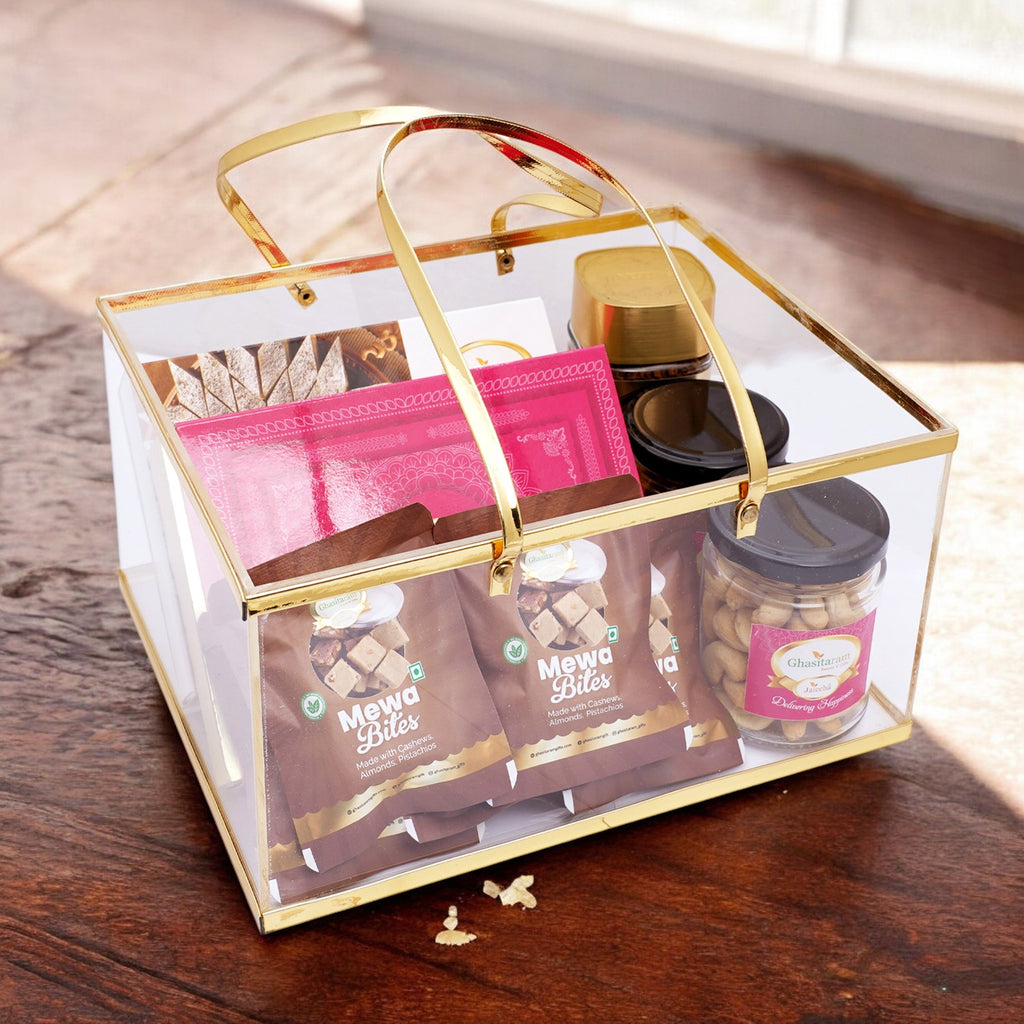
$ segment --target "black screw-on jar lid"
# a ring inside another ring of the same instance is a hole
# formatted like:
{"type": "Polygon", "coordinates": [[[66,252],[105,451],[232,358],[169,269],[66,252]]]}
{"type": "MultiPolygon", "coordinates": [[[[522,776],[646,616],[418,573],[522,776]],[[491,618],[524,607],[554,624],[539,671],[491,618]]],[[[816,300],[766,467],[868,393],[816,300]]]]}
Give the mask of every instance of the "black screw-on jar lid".
{"type": "MultiPolygon", "coordinates": [[[[690,379],[669,382],[638,393],[625,407],[624,416],[632,447],[638,462],[681,487],[714,481],[746,468],[746,459],[737,421],[727,390],[720,381],[690,379]]],[[[778,464],[784,460],[789,438],[789,424],[781,410],[767,398],[755,392],[748,392],[765,448],[768,464],[778,464]]]]}
{"type": "Polygon", "coordinates": [[[724,557],[768,579],[799,584],[827,584],[849,581],[864,575],[885,557],[889,535],[889,518],[882,504],[866,489],[845,477],[767,494],[762,501],[755,536],[740,539],[736,537],[733,506],[717,506],[709,512],[709,534],[715,546],[724,557]]]}

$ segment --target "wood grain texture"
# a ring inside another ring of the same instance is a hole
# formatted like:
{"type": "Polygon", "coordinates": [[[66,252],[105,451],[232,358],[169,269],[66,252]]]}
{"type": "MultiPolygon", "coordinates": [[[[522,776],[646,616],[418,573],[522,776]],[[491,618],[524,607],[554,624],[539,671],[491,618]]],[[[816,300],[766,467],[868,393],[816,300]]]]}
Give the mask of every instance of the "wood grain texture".
{"type": "MultiPolygon", "coordinates": [[[[14,1022],[299,1022],[325,1020],[523,1022],[896,1022],[998,1024],[1024,1018],[1024,840],[1019,814],[951,752],[1007,743],[1013,678],[991,681],[991,711],[895,747],[417,890],[265,938],[258,935],[116,586],[116,530],[98,330],[90,309],[94,294],[259,268],[259,256],[219,207],[211,173],[220,152],[254,133],[327,110],[412,100],[487,111],[544,126],[608,162],[649,202],[679,198],[876,356],[945,361],[964,355],[964,323],[970,323],[972,360],[1021,360],[1022,240],[942,215],[852,175],[639,121],[615,121],[519,90],[378,54],[348,26],[287,5],[171,0],[134,5],[129,25],[114,0],[26,5],[0,0],[0,23],[10,27],[0,86],[19,78],[24,108],[3,113],[27,144],[8,154],[0,206],[11,211],[0,248],[0,885],[0,1018],[14,1022]],[[503,907],[480,892],[486,877],[504,884],[523,872],[535,875],[536,910],[503,907]],[[478,941],[454,949],[433,943],[451,903],[478,941]],[[88,131],[96,137],[76,162],[73,141],[88,131]],[[67,56],[80,51],[100,55],[86,70],[67,56]],[[47,180],[46,204],[30,187],[47,180]]],[[[378,137],[325,143],[250,172],[245,195],[296,259],[382,248],[369,167],[378,137]]],[[[452,178],[451,161],[470,149],[455,141],[440,153],[395,163],[400,212],[423,238],[474,232],[510,182],[495,159],[470,179],[452,178]]]]}

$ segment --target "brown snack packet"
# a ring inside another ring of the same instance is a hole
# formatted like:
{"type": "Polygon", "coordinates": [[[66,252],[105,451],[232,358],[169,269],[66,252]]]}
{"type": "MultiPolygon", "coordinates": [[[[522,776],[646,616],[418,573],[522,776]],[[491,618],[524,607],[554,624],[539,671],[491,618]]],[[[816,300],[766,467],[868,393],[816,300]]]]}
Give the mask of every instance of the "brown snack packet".
{"type": "Polygon", "coordinates": [[[664,577],[661,603],[652,602],[668,611],[665,622],[669,631],[676,639],[679,651],[653,655],[667,680],[688,709],[692,732],[690,745],[694,755],[702,760],[704,771],[700,774],[710,774],[741,764],[743,760],[738,731],[729,713],[713,693],[701,669],[699,636],[700,576],[698,559],[703,540],[706,512],[698,511],[651,523],[647,527],[653,570],[664,577]]]}
{"type": "MultiPolygon", "coordinates": [[[[497,714],[473,655],[450,574],[440,573],[267,614],[259,622],[266,744],[276,760],[293,824],[307,867],[323,873],[367,851],[389,822],[413,813],[458,811],[490,801],[505,802],[511,793],[511,754],[497,714]]],[[[420,506],[391,514],[250,571],[255,581],[326,567],[319,548],[341,565],[353,550],[363,559],[390,550],[416,549],[430,542],[430,515],[420,506]]]]}
{"type": "Polygon", "coordinates": [[[706,513],[699,511],[647,524],[652,563],[651,609],[649,632],[650,648],[657,667],[687,709],[690,721],[690,741],[687,748],[662,761],[643,765],[624,776],[605,778],[573,789],[565,794],[567,807],[577,815],[640,790],[656,789],[718,772],[742,763],[742,752],[733,720],[712,692],[701,670],[699,655],[699,575],[696,564],[706,513]]]}
{"type": "Polygon", "coordinates": [[[352,528],[311,543],[250,568],[249,574],[254,584],[263,585],[373,559],[423,546],[425,538],[428,542],[433,519],[423,504],[414,503],[352,528]]]}
{"type": "Polygon", "coordinates": [[[312,871],[306,864],[296,836],[276,761],[271,755],[267,760],[267,787],[269,868],[271,895],[278,903],[287,904],[329,894],[368,876],[409,863],[442,854],[448,854],[476,844],[480,835],[475,826],[426,842],[418,842],[409,834],[402,818],[389,824],[366,850],[333,869],[320,873],[312,871]]]}
{"type": "Polygon", "coordinates": [[[494,804],[486,802],[449,812],[424,812],[409,814],[403,819],[405,830],[416,841],[423,844],[430,844],[478,827],[490,817],[497,809],[494,804]]]}
{"type": "MultiPolygon", "coordinates": [[[[650,597],[648,544],[644,528],[632,527],[590,539],[524,553],[517,563],[510,596],[488,597],[488,565],[479,565],[455,571],[456,584],[475,652],[513,751],[518,772],[512,798],[517,801],[569,788],[665,758],[685,748],[686,711],[651,659],[648,636],[650,597]]],[[[535,496],[522,502],[524,519],[543,519],[631,499],[640,493],[633,477],[621,477],[535,496]]],[[[493,530],[493,509],[443,518],[434,527],[438,543],[493,530]]]]}

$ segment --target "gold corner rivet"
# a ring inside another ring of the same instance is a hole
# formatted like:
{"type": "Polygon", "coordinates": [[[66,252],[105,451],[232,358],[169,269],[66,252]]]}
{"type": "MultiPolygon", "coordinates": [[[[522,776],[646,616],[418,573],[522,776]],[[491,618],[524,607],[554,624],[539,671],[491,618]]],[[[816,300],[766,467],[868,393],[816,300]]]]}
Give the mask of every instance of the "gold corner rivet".
{"type": "Polygon", "coordinates": [[[745,524],[752,524],[757,520],[759,513],[757,504],[749,504],[743,508],[740,514],[740,520],[745,524]]]}
{"type": "Polygon", "coordinates": [[[494,567],[494,575],[496,579],[504,581],[510,577],[513,571],[513,564],[509,561],[503,561],[498,563],[494,567]]]}

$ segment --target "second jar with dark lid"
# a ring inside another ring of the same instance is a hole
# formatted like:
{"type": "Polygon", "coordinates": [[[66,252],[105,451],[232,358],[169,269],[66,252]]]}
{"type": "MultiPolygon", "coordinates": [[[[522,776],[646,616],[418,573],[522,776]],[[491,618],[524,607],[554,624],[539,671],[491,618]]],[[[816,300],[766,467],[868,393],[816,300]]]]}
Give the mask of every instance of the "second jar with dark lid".
{"type": "MultiPolygon", "coordinates": [[[[745,470],[746,458],[736,417],[727,391],[721,382],[708,380],[682,380],[659,385],[631,396],[624,406],[625,421],[644,492],[648,494],[711,482],[745,470]]],[[[784,462],[789,440],[789,424],[781,410],[767,398],[755,392],[748,392],[770,466],[784,462]]]]}

